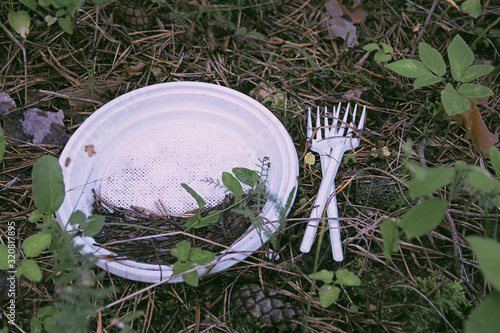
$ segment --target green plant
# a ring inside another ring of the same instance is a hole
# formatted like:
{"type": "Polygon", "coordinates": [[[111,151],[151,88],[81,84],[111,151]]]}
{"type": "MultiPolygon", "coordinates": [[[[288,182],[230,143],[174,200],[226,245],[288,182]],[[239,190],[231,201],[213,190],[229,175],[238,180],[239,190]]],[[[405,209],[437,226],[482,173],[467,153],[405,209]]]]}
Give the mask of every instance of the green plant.
{"type": "MultiPolygon", "coordinates": [[[[487,212],[493,209],[497,210],[500,206],[500,180],[483,168],[469,165],[458,160],[453,167],[434,167],[425,169],[407,161],[408,167],[415,176],[408,184],[409,190],[409,197],[413,199],[428,196],[448,185],[448,200],[440,199],[431,199],[423,200],[405,213],[398,222],[386,219],[381,223],[380,228],[383,239],[384,254],[389,262],[392,253],[397,251],[400,233],[404,233],[408,239],[423,236],[438,226],[447,212],[448,202],[456,198],[459,194],[468,195],[476,200],[479,206],[487,212]]],[[[467,240],[477,257],[480,270],[493,287],[493,293],[488,295],[480,306],[474,310],[466,324],[466,332],[474,332],[481,326],[480,332],[494,332],[497,328],[496,317],[500,309],[500,260],[496,254],[500,252],[500,244],[493,239],[488,239],[476,236],[469,236],[467,240]]],[[[500,152],[493,146],[489,151],[492,168],[500,176],[500,152]]],[[[498,233],[498,221],[492,234],[494,238],[498,233]]]]}
{"type": "MultiPolygon", "coordinates": [[[[215,253],[197,248],[192,248],[188,241],[182,241],[176,245],[176,247],[171,250],[172,255],[176,257],[178,260],[173,266],[173,273],[174,275],[189,271],[194,269],[196,264],[201,265],[205,265],[213,261],[215,257],[215,253]]],[[[192,271],[182,275],[183,280],[187,283],[193,286],[197,287],[199,282],[198,275],[197,271],[192,271]]]]}
{"type": "MultiPolygon", "coordinates": [[[[489,65],[473,65],[474,59],[474,55],[471,49],[465,42],[460,35],[456,35],[453,40],[448,46],[447,51],[452,79],[454,80],[455,86],[450,82],[447,82],[444,88],[441,92],[441,101],[444,108],[448,115],[455,115],[463,113],[471,108],[471,103],[469,99],[488,97],[494,94],[489,88],[471,82],[491,72],[494,68],[489,65]]],[[[429,45],[425,43],[421,42],[418,47],[419,51],[420,61],[411,59],[400,60],[386,65],[386,67],[403,76],[416,79],[413,84],[415,89],[436,84],[444,80],[447,69],[446,63],[440,53],[429,45]]]]}
{"type": "Polygon", "coordinates": [[[104,223],[104,217],[97,215],[87,217],[82,211],[74,211],[67,224],[74,226],[63,231],[55,219],[54,212],[58,210],[64,199],[65,191],[61,166],[55,157],[46,155],[37,160],[33,167],[32,178],[32,195],[37,209],[30,214],[29,221],[35,223],[42,220],[36,227],[41,231],[26,238],[22,243],[22,256],[11,256],[8,248],[4,245],[0,245],[0,268],[13,270],[18,261],[17,274],[20,279],[21,275],[34,282],[40,281],[43,277],[39,264],[34,260],[44,251],[48,249],[54,254],[48,264],[52,266],[52,270],[46,278],[55,280],[58,287],[61,291],[58,299],[54,304],[41,307],[30,322],[31,332],[88,332],[89,320],[97,315],[99,304],[110,292],[109,288],[97,287],[97,282],[101,280],[105,272],[96,275],[92,271],[97,260],[92,254],[80,255],[76,254],[81,247],[73,245],[73,238],[78,235],[93,236],[101,229],[104,223]],[[3,256],[4,252],[10,256],[3,256]]]}
{"type": "Polygon", "coordinates": [[[393,55],[389,54],[395,50],[388,44],[381,42],[380,45],[376,43],[370,43],[364,46],[362,50],[369,51],[377,51],[374,56],[374,59],[378,62],[386,62],[391,60],[393,55]]]}
{"type": "MultiPolygon", "coordinates": [[[[73,34],[73,24],[72,20],[75,13],[83,4],[84,0],[20,0],[20,2],[33,11],[37,10],[38,6],[48,9],[52,11],[52,15],[45,15],[45,21],[49,26],[57,22],[62,29],[69,34],[73,34]]],[[[21,37],[26,38],[29,33],[31,22],[31,17],[27,11],[23,10],[19,10],[15,11],[11,9],[8,14],[8,21],[11,26],[21,37]]],[[[92,0],[93,3],[98,4],[104,4],[109,2],[111,0],[92,0]]]]}
{"type": "Polygon", "coordinates": [[[338,300],[341,290],[340,288],[334,285],[357,286],[361,285],[361,279],[352,272],[347,269],[343,269],[335,273],[331,271],[324,270],[308,275],[311,279],[320,280],[324,283],[321,287],[319,291],[319,296],[321,305],[324,309],[328,307],[338,300]],[[334,276],[335,275],[336,279],[334,282],[334,276]]]}

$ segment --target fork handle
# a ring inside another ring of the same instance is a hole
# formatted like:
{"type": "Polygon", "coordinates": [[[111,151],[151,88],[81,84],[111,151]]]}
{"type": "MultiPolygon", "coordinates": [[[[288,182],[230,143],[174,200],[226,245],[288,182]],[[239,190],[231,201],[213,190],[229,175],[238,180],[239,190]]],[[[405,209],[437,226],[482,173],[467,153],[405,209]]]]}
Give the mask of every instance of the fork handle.
{"type": "Polygon", "coordinates": [[[322,217],[331,186],[334,181],[334,177],[338,170],[340,164],[338,160],[347,149],[342,146],[336,146],[332,151],[332,156],[335,160],[330,161],[326,172],[321,183],[315,202],[314,206],[311,212],[310,220],[306,228],[300,248],[301,252],[307,253],[310,251],[316,235],[317,228],[322,217]]]}
{"type": "MultiPolygon", "coordinates": [[[[340,231],[340,223],[338,219],[338,211],[337,198],[335,193],[331,199],[329,204],[327,208],[327,213],[329,225],[330,243],[331,243],[333,259],[338,262],[340,262],[344,260],[343,252],[341,236],[340,231]]],[[[330,163],[339,163],[326,155],[320,155],[321,162],[321,166],[322,172],[323,178],[330,163]]],[[[328,193],[334,193],[336,188],[335,181],[332,181],[331,187],[328,193]]]]}

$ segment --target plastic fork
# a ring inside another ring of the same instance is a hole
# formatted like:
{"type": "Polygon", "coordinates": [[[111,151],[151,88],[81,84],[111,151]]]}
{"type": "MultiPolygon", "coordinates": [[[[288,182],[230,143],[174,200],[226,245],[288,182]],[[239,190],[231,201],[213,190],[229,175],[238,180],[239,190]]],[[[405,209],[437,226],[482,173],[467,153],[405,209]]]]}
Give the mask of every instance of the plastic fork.
{"type": "MultiPolygon", "coordinates": [[[[319,155],[328,157],[326,145],[322,142],[327,142],[331,148],[329,160],[322,158],[322,167],[327,170],[323,174],[323,179],[313,208],[311,214],[311,219],[306,229],[300,249],[303,252],[309,252],[315,239],[317,228],[321,219],[328,198],[332,192],[332,184],[334,187],[334,179],[339,167],[342,156],[348,150],[356,148],[360,142],[359,138],[354,137],[357,131],[363,129],[366,112],[366,105],[364,108],[358,125],[355,127],[357,104],[354,108],[353,114],[350,122],[347,123],[350,107],[349,103],[341,121],[340,118],[341,103],[333,110],[334,118],[332,126],[328,126],[328,121],[325,115],[325,139],[317,134],[315,139],[311,139],[311,150],[316,149],[324,152],[319,155]],[[340,119],[341,125],[337,124],[340,119]]],[[[341,243],[336,200],[335,195],[330,202],[327,212],[329,219],[330,236],[334,258],[337,262],[343,260],[342,248],[341,243]]],[[[308,127],[311,128],[309,137],[312,137],[312,121],[308,118],[308,127]]],[[[318,120],[316,121],[317,128],[316,133],[321,131],[318,120]]]]}

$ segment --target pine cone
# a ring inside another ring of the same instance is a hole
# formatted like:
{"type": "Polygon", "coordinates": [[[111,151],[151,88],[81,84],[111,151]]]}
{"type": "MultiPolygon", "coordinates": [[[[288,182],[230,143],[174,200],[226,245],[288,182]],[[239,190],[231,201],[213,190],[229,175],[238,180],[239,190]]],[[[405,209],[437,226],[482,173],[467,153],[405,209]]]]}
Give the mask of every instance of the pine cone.
{"type": "Polygon", "coordinates": [[[147,30],[151,27],[151,22],[145,12],[138,6],[131,3],[121,4],[118,9],[120,16],[124,21],[125,25],[134,30],[139,31],[147,30]]]}
{"type": "Polygon", "coordinates": [[[279,330],[279,332],[291,332],[297,329],[297,322],[301,316],[302,312],[299,308],[295,308],[291,303],[285,302],[281,296],[274,290],[265,286],[263,290],[260,285],[252,283],[241,285],[237,290],[233,289],[231,296],[231,306],[233,315],[241,318],[250,324],[256,321],[262,326],[268,328],[273,328],[273,331],[279,330]]]}

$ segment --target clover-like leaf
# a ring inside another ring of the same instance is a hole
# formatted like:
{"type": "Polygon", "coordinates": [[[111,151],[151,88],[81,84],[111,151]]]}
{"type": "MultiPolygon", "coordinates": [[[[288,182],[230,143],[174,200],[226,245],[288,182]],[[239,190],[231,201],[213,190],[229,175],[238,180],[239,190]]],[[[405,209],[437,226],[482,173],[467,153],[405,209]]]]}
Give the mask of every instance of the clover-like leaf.
{"type": "Polygon", "coordinates": [[[191,262],[201,265],[205,265],[213,261],[215,257],[215,253],[211,252],[212,251],[203,250],[200,248],[196,247],[191,250],[190,259],[191,262]]]}
{"type": "Polygon", "coordinates": [[[387,64],[386,67],[400,75],[411,78],[416,78],[431,74],[427,68],[422,62],[411,59],[404,59],[393,63],[387,64]]]}
{"type": "Polygon", "coordinates": [[[329,271],[324,269],[322,270],[308,275],[310,278],[322,281],[327,284],[329,284],[333,282],[334,274],[332,271],[329,271]]]}
{"type": "Polygon", "coordinates": [[[429,72],[429,73],[423,76],[416,78],[413,84],[415,90],[422,87],[432,85],[439,82],[443,80],[443,78],[435,75],[429,72]]]}
{"type": "Polygon", "coordinates": [[[481,13],[481,4],[480,0],[465,0],[462,4],[461,6],[464,11],[468,13],[471,17],[476,18],[478,18],[481,13]]]}
{"type": "Polygon", "coordinates": [[[188,261],[191,249],[191,245],[187,241],[183,241],[178,243],[171,251],[171,255],[177,258],[178,260],[179,261],[184,262],[188,261]]]}
{"type": "Polygon", "coordinates": [[[71,35],[72,33],[73,35],[72,17],[70,15],[66,15],[64,16],[58,17],[58,23],[61,28],[67,33],[71,35]]]}
{"type": "Polygon", "coordinates": [[[319,291],[320,303],[323,308],[326,308],[333,304],[339,297],[341,289],[337,287],[330,285],[324,285],[319,291]]]}
{"type": "Polygon", "coordinates": [[[27,12],[23,10],[18,10],[20,11],[10,11],[8,14],[8,21],[13,30],[17,32],[21,37],[25,38],[28,36],[30,28],[31,22],[30,16],[27,12]]]}
{"type": "Polygon", "coordinates": [[[373,51],[378,50],[376,51],[380,50],[380,48],[378,44],[376,43],[370,43],[363,46],[363,50],[368,51],[373,51]]]}
{"type": "Polygon", "coordinates": [[[378,62],[386,62],[391,60],[392,59],[392,55],[391,54],[387,54],[382,52],[377,52],[376,54],[375,52],[374,59],[378,62]]]}
{"type": "Polygon", "coordinates": [[[481,98],[491,96],[495,93],[487,87],[485,86],[469,83],[465,83],[458,88],[457,92],[461,95],[466,97],[467,98],[481,98]]]}
{"type": "Polygon", "coordinates": [[[419,45],[419,55],[421,60],[426,67],[432,72],[438,76],[443,76],[446,72],[446,65],[443,58],[440,53],[429,45],[425,43],[421,42],[419,45]]]}
{"type": "Polygon", "coordinates": [[[460,35],[456,35],[455,37],[448,47],[447,51],[450,64],[451,71],[453,79],[461,82],[468,67],[472,65],[474,60],[474,55],[471,49],[465,42],[460,35]]]}
{"type": "Polygon", "coordinates": [[[473,65],[467,68],[463,75],[462,80],[462,82],[469,82],[482,76],[489,74],[494,68],[495,67],[488,65],[483,64],[479,65],[473,65]]]}
{"type": "MultiPolygon", "coordinates": [[[[173,265],[172,272],[175,275],[183,273],[194,268],[194,264],[191,262],[187,262],[183,263],[179,262],[177,262],[173,265]]],[[[195,271],[187,273],[186,273],[182,275],[183,280],[187,283],[195,287],[197,287],[199,283],[198,275],[199,274],[195,271]]]]}
{"type": "Polygon", "coordinates": [[[350,286],[357,286],[361,284],[361,281],[357,275],[345,268],[341,270],[336,272],[336,283],[339,284],[350,286]]]}
{"type": "Polygon", "coordinates": [[[468,98],[462,95],[457,93],[457,92],[449,82],[441,93],[441,100],[444,108],[447,114],[451,116],[456,115],[462,113],[466,111],[471,108],[471,103],[468,98]]]}

